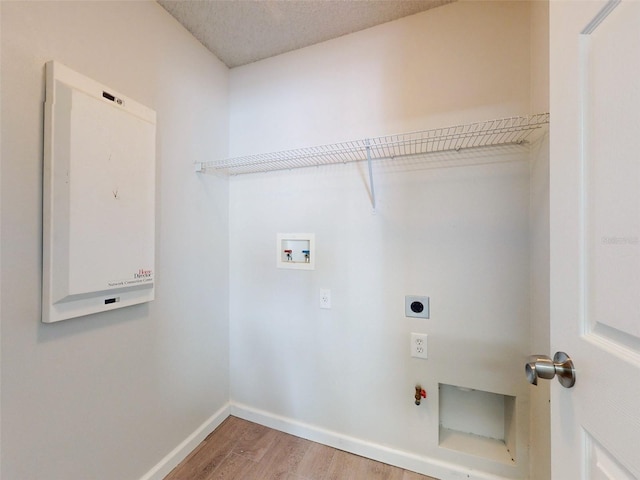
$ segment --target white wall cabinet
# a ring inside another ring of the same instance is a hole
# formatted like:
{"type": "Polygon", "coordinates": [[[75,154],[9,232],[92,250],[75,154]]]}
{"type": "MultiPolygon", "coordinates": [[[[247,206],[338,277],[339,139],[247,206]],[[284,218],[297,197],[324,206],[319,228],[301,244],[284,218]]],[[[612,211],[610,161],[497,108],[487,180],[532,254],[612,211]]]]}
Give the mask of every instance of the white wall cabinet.
{"type": "Polygon", "coordinates": [[[154,111],[56,62],[48,62],[47,67],[45,118],[43,265],[43,296],[42,321],[48,323],[150,301],[154,299],[155,177],[155,136],[156,116],[154,111]]]}

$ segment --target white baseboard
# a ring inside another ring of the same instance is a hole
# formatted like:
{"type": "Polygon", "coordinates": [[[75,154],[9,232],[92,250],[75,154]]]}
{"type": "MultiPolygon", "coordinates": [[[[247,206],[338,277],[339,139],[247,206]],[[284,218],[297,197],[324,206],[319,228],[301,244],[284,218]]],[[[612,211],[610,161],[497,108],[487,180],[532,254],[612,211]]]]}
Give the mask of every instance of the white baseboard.
{"type": "Polygon", "coordinates": [[[426,456],[422,456],[348,436],[289,418],[276,415],[241,404],[233,402],[230,405],[230,414],[237,417],[250,421],[287,433],[351,453],[442,480],[456,479],[475,480],[505,480],[505,477],[498,476],[484,472],[466,468],[426,456]]]}
{"type": "Polygon", "coordinates": [[[209,418],[150,470],[139,479],[142,480],[162,480],[185,458],[214,430],[230,415],[230,404],[227,403],[209,418]]]}

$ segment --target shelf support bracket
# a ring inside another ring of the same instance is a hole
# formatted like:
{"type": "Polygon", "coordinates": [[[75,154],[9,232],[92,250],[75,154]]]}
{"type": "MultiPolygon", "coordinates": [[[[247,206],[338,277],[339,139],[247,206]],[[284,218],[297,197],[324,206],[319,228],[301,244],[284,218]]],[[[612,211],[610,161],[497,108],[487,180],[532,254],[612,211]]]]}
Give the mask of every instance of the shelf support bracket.
{"type": "Polygon", "coordinates": [[[375,213],[376,209],[376,201],[374,185],[373,178],[372,166],[371,153],[371,148],[369,143],[369,139],[365,139],[367,157],[369,177],[370,191],[373,213],[375,213]]]}

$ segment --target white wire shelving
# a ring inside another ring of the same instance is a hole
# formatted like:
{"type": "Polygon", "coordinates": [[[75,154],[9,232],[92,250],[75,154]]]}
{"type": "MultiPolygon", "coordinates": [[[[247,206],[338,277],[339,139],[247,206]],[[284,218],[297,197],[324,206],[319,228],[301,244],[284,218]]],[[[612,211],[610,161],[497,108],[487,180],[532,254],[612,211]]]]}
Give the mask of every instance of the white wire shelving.
{"type": "Polygon", "coordinates": [[[197,172],[230,175],[237,175],[329,165],[364,161],[368,161],[371,200],[375,211],[375,195],[373,179],[372,160],[390,159],[425,156],[429,154],[486,147],[498,147],[530,144],[549,124],[549,112],[524,116],[516,116],[454,126],[324,145],[269,153],[264,153],[198,163],[195,166],[197,172]]]}
{"type": "Polygon", "coordinates": [[[345,163],[383,159],[390,159],[441,152],[493,146],[521,145],[529,143],[535,132],[545,128],[549,121],[549,113],[542,113],[525,116],[517,116],[434,129],[324,145],[210,161],[196,164],[196,171],[203,173],[217,173],[236,175],[345,163]]]}

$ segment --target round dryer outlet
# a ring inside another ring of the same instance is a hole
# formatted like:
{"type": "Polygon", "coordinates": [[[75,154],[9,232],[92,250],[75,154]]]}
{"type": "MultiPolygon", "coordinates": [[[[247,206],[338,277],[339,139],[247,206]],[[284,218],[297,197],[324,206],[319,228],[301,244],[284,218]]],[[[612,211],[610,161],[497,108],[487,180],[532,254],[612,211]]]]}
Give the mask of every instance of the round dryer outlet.
{"type": "Polygon", "coordinates": [[[405,296],[405,316],[408,317],[425,318],[429,318],[429,297],[423,296],[405,296]]]}

